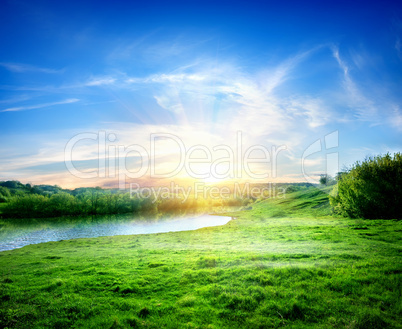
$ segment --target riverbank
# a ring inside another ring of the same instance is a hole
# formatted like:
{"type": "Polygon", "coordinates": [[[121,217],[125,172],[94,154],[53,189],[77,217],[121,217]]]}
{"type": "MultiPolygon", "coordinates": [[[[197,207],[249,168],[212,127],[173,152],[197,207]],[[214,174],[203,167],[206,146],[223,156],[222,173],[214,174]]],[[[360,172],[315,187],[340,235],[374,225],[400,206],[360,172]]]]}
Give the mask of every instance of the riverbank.
{"type": "Polygon", "coordinates": [[[65,218],[59,221],[43,221],[39,218],[37,223],[10,223],[10,221],[0,220],[0,252],[20,248],[28,245],[54,241],[67,240],[82,238],[91,238],[103,236],[129,235],[150,234],[194,230],[205,227],[210,227],[224,225],[232,218],[227,216],[209,215],[198,215],[194,216],[188,215],[160,218],[117,215],[112,216],[72,218],[68,222],[65,218]]]}
{"type": "Polygon", "coordinates": [[[306,194],[299,192],[291,194],[285,199],[258,202],[249,210],[232,214],[236,219],[223,226],[190,231],[147,235],[106,237],[45,243],[0,253],[0,327],[19,328],[265,328],[284,326],[314,328],[399,328],[401,279],[400,254],[400,222],[387,220],[360,221],[329,217],[324,193],[311,191],[306,194]]]}

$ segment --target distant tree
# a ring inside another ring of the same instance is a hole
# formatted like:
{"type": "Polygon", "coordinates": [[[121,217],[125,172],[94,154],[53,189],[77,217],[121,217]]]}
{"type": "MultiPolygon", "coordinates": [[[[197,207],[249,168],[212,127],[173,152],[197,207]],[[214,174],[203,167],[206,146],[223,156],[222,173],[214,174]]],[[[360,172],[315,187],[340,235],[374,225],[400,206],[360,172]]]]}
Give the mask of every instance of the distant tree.
{"type": "Polygon", "coordinates": [[[49,199],[41,195],[31,194],[20,196],[13,196],[5,205],[2,210],[4,217],[18,217],[22,218],[37,217],[42,217],[46,216],[47,212],[47,204],[49,199]]]}
{"type": "Polygon", "coordinates": [[[330,175],[326,174],[322,174],[320,177],[319,182],[321,185],[331,185],[335,184],[335,181],[330,175]]]}
{"type": "Polygon", "coordinates": [[[0,185],[4,187],[15,189],[19,187],[21,185],[23,185],[18,181],[4,181],[6,182],[1,182],[1,184],[0,185]]]}
{"type": "Polygon", "coordinates": [[[335,212],[348,217],[357,218],[382,218],[387,219],[398,218],[402,218],[402,153],[396,153],[393,157],[389,154],[368,158],[362,162],[357,162],[349,171],[338,176],[338,184],[334,189],[330,196],[330,202],[335,212]]]}
{"type": "Polygon", "coordinates": [[[77,204],[76,200],[73,196],[65,192],[61,192],[56,194],[51,195],[47,204],[47,208],[48,216],[51,217],[55,216],[72,215],[79,213],[77,210],[77,204]]]}
{"type": "Polygon", "coordinates": [[[8,201],[8,200],[11,196],[9,189],[5,187],[1,186],[0,187],[0,203],[3,203],[8,201]]]}

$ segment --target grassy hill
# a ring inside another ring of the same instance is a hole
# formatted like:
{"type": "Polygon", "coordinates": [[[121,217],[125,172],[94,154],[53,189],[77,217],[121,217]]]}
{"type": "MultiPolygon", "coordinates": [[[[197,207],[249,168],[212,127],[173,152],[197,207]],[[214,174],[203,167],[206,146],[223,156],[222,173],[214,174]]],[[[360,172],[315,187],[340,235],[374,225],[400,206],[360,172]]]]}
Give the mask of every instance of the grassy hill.
{"type": "Polygon", "coordinates": [[[328,195],[332,189],[332,186],[320,188],[309,187],[290,193],[286,193],[283,197],[280,195],[276,198],[260,201],[253,206],[253,215],[259,214],[259,213],[269,217],[298,217],[302,216],[317,217],[327,216],[331,215],[331,208],[329,202],[328,195]]]}
{"type": "Polygon", "coordinates": [[[148,235],[106,237],[45,243],[0,253],[0,328],[278,328],[284,326],[294,328],[400,328],[399,318],[401,311],[401,222],[385,220],[360,221],[331,217],[325,190],[310,188],[288,194],[286,198],[260,201],[244,211],[228,214],[236,218],[224,226],[191,231],[148,235]]]}

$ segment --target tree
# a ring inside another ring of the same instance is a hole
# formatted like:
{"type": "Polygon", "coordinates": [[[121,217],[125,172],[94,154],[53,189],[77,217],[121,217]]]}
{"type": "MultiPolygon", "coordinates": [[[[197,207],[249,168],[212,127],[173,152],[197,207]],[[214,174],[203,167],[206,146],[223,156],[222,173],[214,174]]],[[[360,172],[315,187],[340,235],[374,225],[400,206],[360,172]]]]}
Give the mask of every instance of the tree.
{"type": "Polygon", "coordinates": [[[0,187],[0,203],[7,202],[7,201],[11,196],[10,192],[9,192],[8,188],[1,186],[0,187]]]}
{"type": "Polygon", "coordinates": [[[34,194],[27,194],[29,195],[18,196],[14,196],[8,200],[2,210],[5,217],[17,217],[21,218],[42,217],[46,216],[48,214],[47,207],[49,199],[45,196],[34,194]]]}
{"type": "Polygon", "coordinates": [[[327,184],[329,180],[329,176],[325,174],[323,174],[320,176],[319,183],[322,185],[327,185],[327,184]]]}
{"type": "Polygon", "coordinates": [[[389,154],[368,158],[362,162],[358,162],[347,172],[338,176],[338,183],[330,196],[330,202],[335,212],[348,217],[357,218],[377,218],[382,219],[402,218],[402,153],[396,153],[393,157],[389,154]]]}
{"type": "Polygon", "coordinates": [[[53,194],[49,199],[47,205],[47,216],[57,216],[72,215],[78,213],[76,204],[76,200],[73,196],[69,194],[64,192],[59,192],[61,193],[53,194]]]}
{"type": "Polygon", "coordinates": [[[326,174],[322,174],[320,177],[319,182],[321,185],[332,185],[336,183],[336,182],[330,175],[326,174]]]}

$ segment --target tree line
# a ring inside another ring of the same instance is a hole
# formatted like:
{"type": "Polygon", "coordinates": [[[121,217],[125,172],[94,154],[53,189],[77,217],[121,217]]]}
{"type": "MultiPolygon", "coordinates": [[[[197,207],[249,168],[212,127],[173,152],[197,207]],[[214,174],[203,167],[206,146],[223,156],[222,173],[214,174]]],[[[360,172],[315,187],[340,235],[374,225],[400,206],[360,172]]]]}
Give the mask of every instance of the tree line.
{"type": "Polygon", "coordinates": [[[1,216],[5,218],[34,218],[95,215],[138,213],[154,214],[163,213],[186,213],[198,210],[209,210],[234,206],[246,206],[254,200],[237,198],[207,199],[190,197],[186,198],[179,195],[173,195],[169,197],[154,199],[150,197],[139,197],[126,192],[115,189],[89,188],[78,188],[74,190],[66,190],[58,186],[44,185],[33,186],[15,181],[0,182],[0,190],[1,216]]]}

